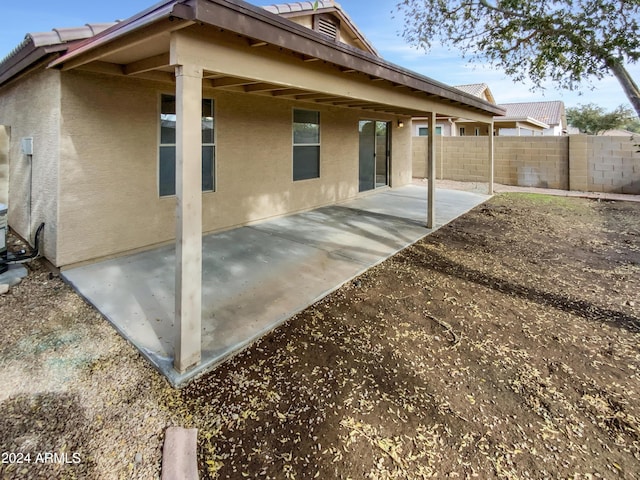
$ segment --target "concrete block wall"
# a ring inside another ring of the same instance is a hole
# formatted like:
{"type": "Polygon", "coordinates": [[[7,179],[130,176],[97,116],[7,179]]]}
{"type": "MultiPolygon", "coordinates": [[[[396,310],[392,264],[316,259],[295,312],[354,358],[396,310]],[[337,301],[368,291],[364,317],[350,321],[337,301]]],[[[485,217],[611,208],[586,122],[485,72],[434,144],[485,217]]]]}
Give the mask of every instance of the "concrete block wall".
{"type": "MultiPolygon", "coordinates": [[[[438,136],[435,140],[436,162],[436,177],[440,179],[444,178],[453,180],[482,182],[487,180],[488,158],[488,137],[450,137],[438,136]]],[[[413,177],[426,177],[427,167],[427,137],[413,137],[412,159],[413,177]]]]}
{"type": "Polygon", "coordinates": [[[587,190],[600,192],[617,193],[640,194],[640,153],[636,153],[640,148],[636,146],[640,141],[640,136],[628,137],[623,136],[619,137],[588,137],[587,160],[587,190]]]}
{"type": "MultiPolygon", "coordinates": [[[[500,184],[571,190],[640,194],[640,147],[634,146],[640,143],[640,137],[599,137],[577,135],[573,136],[519,137],[494,137],[494,181],[500,184]]],[[[436,137],[436,173],[438,179],[478,182],[486,181],[488,146],[487,137],[436,137]]],[[[413,176],[426,177],[426,137],[413,137],[413,176]]]]}
{"type": "Polygon", "coordinates": [[[496,137],[494,153],[495,171],[495,181],[501,184],[561,189],[567,189],[569,185],[569,160],[568,137],[496,137]]]}

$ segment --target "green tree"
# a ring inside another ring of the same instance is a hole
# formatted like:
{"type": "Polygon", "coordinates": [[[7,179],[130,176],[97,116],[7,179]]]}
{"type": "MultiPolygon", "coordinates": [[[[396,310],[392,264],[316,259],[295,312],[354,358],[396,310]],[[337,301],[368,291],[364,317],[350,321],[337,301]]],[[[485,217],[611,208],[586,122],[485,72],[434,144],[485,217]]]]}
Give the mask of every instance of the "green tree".
{"type": "Polygon", "coordinates": [[[640,134],[640,119],[638,118],[634,118],[624,125],[624,129],[634,133],[640,134]]]}
{"type": "Polygon", "coordinates": [[[607,112],[602,108],[592,103],[585,105],[580,105],[574,108],[568,108],[566,111],[567,120],[568,124],[579,129],[583,133],[591,135],[597,135],[605,131],[620,128],[633,121],[633,114],[631,110],[621,105],[611,112],[607,112]]]}
{"type": "Polygon", "coordinates": [[[640,91],[624,65],[640,60],[640,0],[400,0],[397,7],[404,17],[403,37],[410,43],[428,49],[438,39],[443,45],[453,45],[475,61],[487,61],[503,70],[517,82],[528,78],[539,88],[545,79],[554,80],[560,88],[576,89],[581,82],[594,77],[599,79],[612,74],[617,78],[635,111],[640,117],[640,91]]]}

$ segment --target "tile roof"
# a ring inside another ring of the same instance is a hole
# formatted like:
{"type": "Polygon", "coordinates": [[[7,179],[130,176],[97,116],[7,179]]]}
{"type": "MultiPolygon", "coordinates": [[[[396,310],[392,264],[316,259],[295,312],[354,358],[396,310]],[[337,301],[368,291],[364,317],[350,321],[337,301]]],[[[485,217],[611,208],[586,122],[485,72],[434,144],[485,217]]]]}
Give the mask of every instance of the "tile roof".
{"type": "Polygon", "coordinates": [[[491,91],[486,83],[478,83],[474,84],[458,85],[454,87],[466,93],[482,98],[486,95],[487,100],[491,102],[491,103],[495,103],[495,100],[491,91]]]}
{"type": "Polygon", "coordinates": [[[111,22],[107,23],[96,23],[86,24],[80,27],[62,28],[56,28],[48,32],[27,33],[23,41],[4,58],[0,60],[0,65],[19,53],[24,48],[29,45],[35,48],[56,46],[79,40],[83,40],[92,37],[117,24],[119,22],[111,22]]]}
{"type": "Polygon", "coordinates": [[[514,118],[529,117],[538,120],[550,125],[562,125],[564,113],[564,103],[561,101],[543,101],[541,102],[528,102],[518,103],[500,104],[506,111],[505,118],[516,117],[514,118]]]}
{"type": "Polygon", "coordinates": [[[373,45],[360,30],[340,4],[332,0],[318,0],[317,10],[314,7],[314,1],[307,1],[278,4],[263,6],[262,8],[274,14],[290,17],[307,14],[312,14],[317,11],[325,10],[334,11],[345,21],[349,27],[369,51],[379,57],[379,54],[373,45]]]}
{"type": "MultiPolygon", "coordinates": [[[[314,11],[314,1],[305,1],[303,2],[297,2],[282,4],[276,4],[262,7],[266,10],[276,14],[281,14],[306,11],[314,11]]],[[[330,0],[318,0],[318,9],[337,7],[341,7],[330,0]]]]}

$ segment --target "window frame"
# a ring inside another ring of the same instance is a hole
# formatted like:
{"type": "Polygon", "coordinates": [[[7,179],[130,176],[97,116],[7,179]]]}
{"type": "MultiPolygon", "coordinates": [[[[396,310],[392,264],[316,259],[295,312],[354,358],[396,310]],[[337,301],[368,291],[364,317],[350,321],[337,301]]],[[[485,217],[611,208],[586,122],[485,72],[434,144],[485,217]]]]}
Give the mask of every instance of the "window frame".
{"type": "MultiPolygon", "coordinates": [[[[162,112],[163,104],[163,97],[172,97],[176,102],[176,95],[172,92],[160,92],[159,96],[158,115],[158,132],[157,151],[156,174],[156,188],[157,194],[160,199],[169,198],[175,198],[176,194],[176,188],[174,184],[174,193],[161,194],[161,171],[160,173],[161,152],[162,148],[173,148],[174,174],[174,183],[175,181],[175,163],[177,159],[176,150],[177,143],[163,143],[162,134],[162,127],[163,115],[166,115],[162,112]]],[[[211,101],[213,120],[213,131],[212,142],[204,142],[202,136],[203,130],[201,130],[201,152],[205,147],[212,148],[213,155],[212,164],[212,189],[202,190],[203,194],[216,192],[217,182],[217,167],[216,169],[217,160],[216,156],[217,150],[217,130],[215,121],[216,117],[216,101],[214,97],[210,96],[202,96],[202,102],[211,101]]],[[[203,115],[204,111],[201,111],[201,121],[205,118],[203,115]]],[[[202,154],[202,162],[205,158],[202,154]]],[[[175,114],[166,114],[169,115],[177,115],[175,114]]]]}
{"type": "MultiPolygon", "coordinates": [[[[418,130],[418,136],[423,137],[429,136],[428,135],[429,127],[420,127],[419,125],[418,130]],[[421,133],[424,131],[424,134],[421,133]]],[[[437,136],[442,136],[442,130],[443,130],[441,125],[436,125],[435,129],[436,135],[437,136]]]]}
{"type": "Polygon", "coordinates": [[[291,176],[293,182],[298,182],[308,180],[315,180],[321,178],[321,144],[322,140],[321,117],[321,112],[318,110],[300,108],[292,107],[291,126],[292,155],[291,166],[292,167],[291,176]],[[317,114],[318,138],[318,143],[296,143],[295,136],[295,115],[296,111],[312,112],[317,114]],[[298,178],[295,177],[295,153],[296,147],[317,147],[318,152],[317,165],[317,176],[312,177],[298,178]]]}

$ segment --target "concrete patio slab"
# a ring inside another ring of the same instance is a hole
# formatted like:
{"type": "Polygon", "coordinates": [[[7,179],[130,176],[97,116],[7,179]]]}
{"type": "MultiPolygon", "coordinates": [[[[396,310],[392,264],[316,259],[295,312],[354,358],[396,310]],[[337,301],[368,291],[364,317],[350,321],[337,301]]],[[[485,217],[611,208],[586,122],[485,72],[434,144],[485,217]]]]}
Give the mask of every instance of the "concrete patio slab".
{"type": "MultiPolygon", "coordinates": [[[[425,228],[426,210],[426,187],[410,185],[395,189],[387,189],[333,206],[279,218],[232,230],[204,236],[203,246],[202,364],[181,375],[173,367],[174,326],[175,249],[173,245],[63,271],[62,275],[162,372],[174,386],[180,386],[251,343],[289,318],[359,274],[433,231],[425,228]]],[[[449,190],[437,190],[437,228],[490,198],[481,194],[449,190]]]]}

